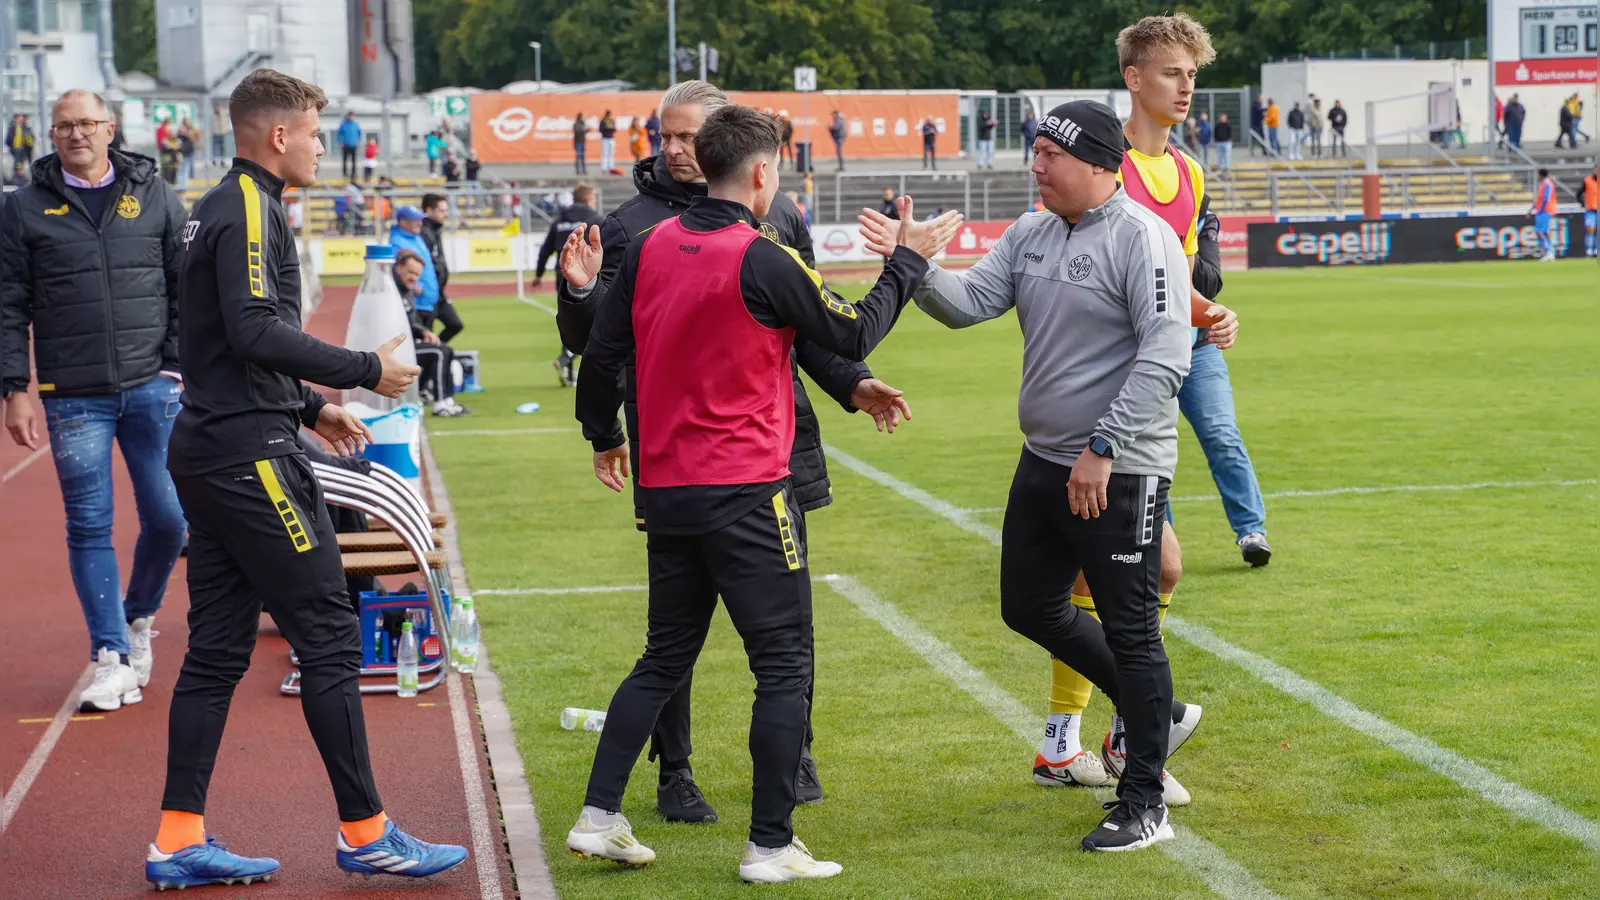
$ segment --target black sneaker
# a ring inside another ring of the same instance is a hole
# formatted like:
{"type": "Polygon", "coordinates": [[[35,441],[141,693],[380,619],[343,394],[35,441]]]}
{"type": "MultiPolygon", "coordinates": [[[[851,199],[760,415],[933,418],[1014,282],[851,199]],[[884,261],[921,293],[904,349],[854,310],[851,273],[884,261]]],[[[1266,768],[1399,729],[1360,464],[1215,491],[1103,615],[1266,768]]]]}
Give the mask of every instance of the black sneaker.
{"type": "Polygon", "coordinates": [[[1239,539],[1237,543],[1241,550],[1243,558],[1252,567],[1262,567],[1268,564],[1272,555],[1272,551],[1264,534],[1259,532],[1253,532],[1239,539]]]}
{"type": "Polygon", "coordinates": [[[797,780],[796,795],[797,803],[804,805],[814,804],[822,801],[824,794],[818,778],[816,764],[808,747],[803,749],[797,780]]]}
{"type": "Polygon", "coordinates": [[[715,823],[718,819],[716,811],[709,805],[694,780],[691,769],[685,768],[665,773],[663,782],[658,783],[657,808],[669,822],[699,823],[715,823]]]}
{"type": "Polygon", "coordinates": [[[1084,851],[1100,851],[1115,852],[1137,850],[1175,836],[1168,818],[1165,804],[1139,809],[1126,802],[1118,800],[1103,805],[1109,811],[1096,828],[1081,841],[1084,851]]]}

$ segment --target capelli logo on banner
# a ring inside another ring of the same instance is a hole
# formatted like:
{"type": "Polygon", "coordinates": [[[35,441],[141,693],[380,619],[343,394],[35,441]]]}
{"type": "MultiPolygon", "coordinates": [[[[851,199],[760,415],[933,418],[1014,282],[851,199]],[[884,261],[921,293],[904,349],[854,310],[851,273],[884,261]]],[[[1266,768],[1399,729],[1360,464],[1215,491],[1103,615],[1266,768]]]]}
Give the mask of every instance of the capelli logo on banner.
{"type": "Polygon", "coordinates": [[[1388,259],[1391,249],[1390,223],[1384,222],[1367,222],[1352,230],[1314,233],[1290,231],[1278,237],[1276,247],[1278,254],[1288,257],[1315,257],[1318,262],[1325,264],[1376,262],[1388,259]]]}
{"type": "MultiPolygon", "coordinates": [[[[1499,257],[1511,259],[1537,257],[1543,254],[1539,232],[1530,224],[1521,226],[1481,226],[1460,228],[1455,234],[1455,247],[1461,251],[1474,251],[1491,250],[1499,257]]],[[[1568,240],[1567,231],[1568,223],[1564,217],[1554,217],[1552,224],[1553,245],[1564,255],[1568,240]]]]}

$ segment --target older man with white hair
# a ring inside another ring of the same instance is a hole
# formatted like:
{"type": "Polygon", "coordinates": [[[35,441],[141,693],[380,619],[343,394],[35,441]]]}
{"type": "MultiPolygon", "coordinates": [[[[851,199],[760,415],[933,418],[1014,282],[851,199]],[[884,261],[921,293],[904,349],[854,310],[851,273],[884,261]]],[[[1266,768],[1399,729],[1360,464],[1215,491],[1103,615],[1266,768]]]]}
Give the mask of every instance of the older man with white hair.
{"type": "MultiPolygon", "coordinates": [[[[558,324],[565,349],[577,354],[584,353],[591,328],[632,241],[660,222],[684,213],[692,200],[707,196],[706,180],[696,160],[695,139],[708,114],[731,103],[724,91],[704,81],[684,81],[666,90],[661,100],[661,153],[637,162],[633,175],[637,194],[607,216],[599,227],[588,226],[573,230],[562,253],[558,274],[558,324]]],[[[892,431],[909,412],[899,392],[875,378],[864,363],[847,361],[812,343],[797,338],[792,355],[796,420],[795,438],[789,463],[794,502],[800,514],[832,503],[818,422],[798,372],[801,368],[846,411],[867,410],[882,430],[892,431]]],[[[668,821],[714,822],[717,815],[700,792],[689,767],[691,674],[661,712],[651,744],[650,758],[662,760],[657,805],[668,821]]],[[[761,234],[793,250],[808,267],[815,265],[809,230],[795,203],[780,192],[759,224],[761,234]]],[[[801,804],[821,801],[809,725],[796,793],[801,804]]],[[[630,447],[637,448],[638,416],[634,397],[627,396],[623,405],[630,447]]],[[[635,492],[635,520],[640,531],[648,529],[640,497],[635,492]]]]}
{"type": "Polygon", "coordinates": [[[154,159],[111,149],[117,125],[102,98],[85,90],[70,90],[55,103],[50,126],[57,152],[35,162],[30,183],[11,196],[0,240],[0,367],[7,429],[15,442],[33,450],[40,445],[39,415],[29,397],[31,343],[48,435],[66,507],[69,566],[87,623],[96,675],[79,700],[83,708],[108,712],[140,701],[152,668],[151,625],[185,538],[185,521],[166,466],[168,440],[179,404],[177,259],[186,214],[174,190],[160,178],[154,159]],[[111,539],[113,520],[112,441],[119,444],[132,481],[141,529],[125,596],[111,539]]]}

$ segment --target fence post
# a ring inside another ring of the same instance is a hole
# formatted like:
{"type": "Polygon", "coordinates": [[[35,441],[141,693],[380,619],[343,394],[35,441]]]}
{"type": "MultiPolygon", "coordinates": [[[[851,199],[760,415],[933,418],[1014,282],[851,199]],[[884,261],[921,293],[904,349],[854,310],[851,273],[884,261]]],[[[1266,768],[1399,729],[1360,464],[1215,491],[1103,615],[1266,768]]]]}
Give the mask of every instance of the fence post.
{"type": "Polygon", "coordinates": [[[836,223],[842,221],[842,214],[841,203],[842,173],[836,171],[835,184],[835,214],[834,219],[836,223]]]}
{"type": "Polygon", "coordinates": [[[1466,194],[1467,196],[1467,207],[1469,212],[1475,212],[1476,202],[1475,196],[1476,190],[1476,181],[1474,173],[1468,169],[1467,176],[1466,194]]]}
{"type": "Polygon", "coordinates": [[[983,220],[990,220],[989,197],[990,182],[987,178],[983,183],[983,220]]]}
{"type": "MultiPolygon", "coordinates": [[[[964,187],[963,213],[971,209],[971,173],[964,173],[963,181],[964,187]]],[[[986,180],[985,185],[988,185],[986,180]]]]}
{"type": "Polygon", "coordinates": [[[1278,180],[1276,171],[1269,171],[1268,176],[1268,196],[1271,213],[1275,218],[1279,215],[1278,190],[1278,180]]]}

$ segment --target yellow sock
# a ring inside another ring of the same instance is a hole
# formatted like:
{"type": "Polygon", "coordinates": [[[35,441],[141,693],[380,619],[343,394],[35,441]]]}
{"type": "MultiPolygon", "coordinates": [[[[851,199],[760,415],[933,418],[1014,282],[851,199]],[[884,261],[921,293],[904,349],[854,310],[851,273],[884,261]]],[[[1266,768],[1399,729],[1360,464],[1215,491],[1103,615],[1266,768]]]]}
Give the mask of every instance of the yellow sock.
{"type": "Polygon", "coordinates": [[[1164,620],[1172,601],[1173,593],[1168,592],[1158,594],[1158,624],[1164,627],[1164,620]]]}
{"type": "MultiPolygon", "coordinates": [[[[1092,687],[1088,679],[1058,660],[1052,658],[1049,711],[1052,715],[1057,714],[1079,715],[1084,711],[1092,693],[1092,687]]],[[[1092,598],[1073,594],[1072,603],[1091,615],[1096,615],[1092,598]]]]}
{"type": "Polygon", "coordinates": [[[187,847],[205,843],[205,835],[202,815],[184,811],[163,810],[155,843],[158,852],[170,854],[187,847]]]}
{"type": "Polygon", "coordinates": [[[360,847],[374,842],[382,837],[388,820],[386,814],[380,812],[375,816],[352,822],[341,822],[340,830],[347,844],[353,847],[360,847]]]}

